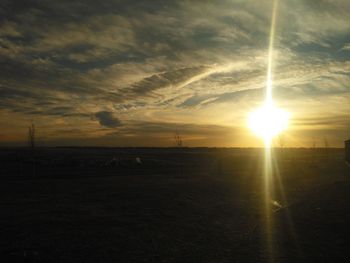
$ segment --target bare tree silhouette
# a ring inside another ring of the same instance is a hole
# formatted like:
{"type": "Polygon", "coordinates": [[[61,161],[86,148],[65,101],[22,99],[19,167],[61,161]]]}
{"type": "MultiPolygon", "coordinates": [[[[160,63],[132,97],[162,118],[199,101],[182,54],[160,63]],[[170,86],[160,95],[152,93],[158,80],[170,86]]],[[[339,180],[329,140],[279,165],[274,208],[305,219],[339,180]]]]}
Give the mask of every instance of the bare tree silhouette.
{"type": "Polygon", "coordinates": [[[278,138],[279,146],[282,150],[285,146],[285,138],[284,134],[280,134],[278,138]]]}
{"type": "Polygon", "coordinates": [[[350,139],[348,140],[347,140],[343,143],[345,143],[345,160],[348,164],[350,167],[350,139]]]}
{"type": "Polygon", "coordinates": [[[316,150],[317,144],[315,139],[313,136],[311,146],[312,153],[311,158],[311,162],[315,162],[316,154],[316,150]]]}
{"type": "Polygon", "coordinates": [[[175,142],[177,147],[182,147],[183,145],[183,143],[181,135],[180,136],[179,132],[176,132],[174,136],[175,142]]]}
{"type": "Polygon", "coordinates": [[[312,149],[316,149],[316,145],[317,146],[315,138],[313,138],[312,143],[312,149]]]}
{"type": "Polygon", "coordinates": [[[35,154],[36,138],[36,132],[35,125],[33,121],[31,121],[31,123],[29,127],[28,128],[28,146],[29,146],[31,150],[32,168],[32,175],[35,176],[36,174],[36,158],[35,154]]]}
{"type": "Polygon", "coordinates": [[[280,152],[282,159],[284,156],[284,152],[285,142],[285,138],[284,134],[280,134],[278,138],[279,148],[280,148],[280,152]]]}
{"type": "Polygon", "coordinates": [[[329,145],[327,137],[324,137],[324,146],[326,157],[327,160],[329,157],[329,145]]]}
{"type": "Polygon", "coordinates": [[[327,150],[329,147],[329,145],[327,137],[324,137],[324,148],[327,150]]]}
{"type": "Polygon", "coordinates": [[[35,148],[36,144],[36,139],[35,135],[36,137],[35,125],[33,121],[32,121],[29,127],[28,128],[28,146],[33,150],[35,148]]]}

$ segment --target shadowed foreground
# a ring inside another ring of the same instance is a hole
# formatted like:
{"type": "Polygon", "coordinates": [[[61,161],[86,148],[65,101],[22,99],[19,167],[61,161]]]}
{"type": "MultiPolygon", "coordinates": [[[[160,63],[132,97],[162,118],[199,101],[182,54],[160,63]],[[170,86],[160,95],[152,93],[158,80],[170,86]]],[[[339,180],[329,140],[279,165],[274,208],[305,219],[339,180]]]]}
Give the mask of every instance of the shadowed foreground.
{"type": "MultiPolygon", "coordinates": [[[[268,258],[265,245],[263,211],[262,165],[261,150],[245,149],[39,149],[34,155],[23,149],[3,149],[1,153],[0,216],[0,262],[267,262],[268,258]],[[115,156],[119,163],[111,165],[110,161],[115,156]],[[134,162],[137,156],[141,162],[134,162]]],[[[276,199],[283,207],[274,208],[275,252],[272,258],[277,262],[345,262],[348,257],[350,210],[350,170],[344,163],[342,150],[300,150],[287,149],[275,152],[275,159],[285,191],[277,191],[276,199]]]]}

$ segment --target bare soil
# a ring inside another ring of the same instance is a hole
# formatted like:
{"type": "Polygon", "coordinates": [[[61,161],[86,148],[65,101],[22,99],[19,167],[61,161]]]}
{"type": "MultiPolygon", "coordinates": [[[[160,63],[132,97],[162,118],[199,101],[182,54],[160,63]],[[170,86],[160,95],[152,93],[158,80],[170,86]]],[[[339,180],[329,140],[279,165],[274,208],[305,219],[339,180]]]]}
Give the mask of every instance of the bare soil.
{"type": "Polygon", "coordinates": [[[263,149],[223,149],[189,148],[149,149],[135,148],[39,148],[33,152],[23,148],[2,148],[0,154],[0,262],[172,262],[347,262],[349,257],[350,187],[350,169],[345,163],[343,149],[274,149],[274,164],[275,192],[272,197],[281,207],[271,204],[273,244],[272,253],[266,244],[266,230],[263,177],[263,149]]]}

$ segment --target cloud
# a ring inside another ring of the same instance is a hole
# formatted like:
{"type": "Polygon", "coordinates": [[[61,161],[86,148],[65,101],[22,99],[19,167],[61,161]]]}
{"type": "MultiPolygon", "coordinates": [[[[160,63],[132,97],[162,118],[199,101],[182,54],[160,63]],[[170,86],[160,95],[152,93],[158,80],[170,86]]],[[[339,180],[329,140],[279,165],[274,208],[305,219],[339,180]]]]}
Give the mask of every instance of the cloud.
{"type": "Polygon", "coordinates": [[[107,127],[110,128],[114,128],[118,127],[122,125],[121,121],[117,118],[116,118],[112,112],[104,111],[100,111],[95,114],[95,116],[98,120],[101,126],[107,127]]]}
{"type": "Polygon", "coordinates": [[[188,84],[197,79],[201,78],[201,76],[210,70],[210,67],[201,66],[199,67],[187,68],[183,68],[158,74],[153,75],[133,84],[130,88],[126,89],[136,94],[146,94],[158,89],[171,87],[175,89],[176,88],[182,87],[188,84]]]}
{"type": "Polygon", "coordinates": [[[106,133],[104,137],[106,140],[121,141],[130,145],[139,146],[152,146],[156,145],[169,147],[175,145],[174,134],[179,133],[183,140],[185,146],[221,146],[229,144],[232,145],[238,142],[234,138],[242,131],[238,128],[221,125],[208,125],[187,123],[175,122],[158,122],[136,121],[130,121],[115,132],[106,133]]]}
{"type": "Polygon", "coordinates": [[[350,114],[345,114],[343,115],[339,115],[335,117],[336,116],[329,115],[314,117],[305,117],[293,120],[293,123],[296,125],[313,129],[323,127],[337,129],[339,129],[339,127],[343,127],[350,128],[350,124],[349,120],[350,118],[350,114]]]}
{"type": "Polygon", "coordinates": [[[344,45],[340,50],[350,51],[350,43],[348,43],[344,45]]]}
{"type": "Polygon", "coordinates": [[[219,125],[207,125],[184,123],[158,122],[134,121],[128,123],[130,124],[117,132],[119,134],[124,132],[125,134],[134,133],[139,133],[140,135],[144,134],[156,134],[160,135],[162,134],[166,134],[171,136],[177,132],[179,132],[184,135],[190,135],[213,136],[225,135],[229,132],[232,132],[233,128],[219,125]]]}
{"type": "MultiPolygon", "coordinates": [[[[264,92],[266,77],[266,63],[272,4],[271,0],[224,0],[218,3],[210,1],[184,0],[175,1],[165,0],[144,1],[106,0],[100,3],[91,0],[63,1],[26,1],[15,0],[0,2],[0,110],[27,119],[34,117],[55,125],[46,127],[54,134],[56,127],[64,127],[68,130],[81,129],[77,126],[85,126],[85,137],[100,135],[111,127],[138,129],[147,133],[156,133],[156,129],[150,129],[150,123],[194,123],[198,125],[223,125],[227,122],[244,126],[244,112],[260,103],[264,92]]],[[[350,66],[348,48],[350,40],[349,0],[295,0],[291,1],[280,1],[277,23],[274,58],[274,94],[279,103],[290,107],[296,113],[301,108],[306,112],[319,108],[319,103],[324,102],[335,117],[350,109],[344,102],[349,96],[350,66]],[[299,107],[306,102],[308,107],[299,107]]],[[[13,120],[13,129],[18,128],[13,120]]]]}

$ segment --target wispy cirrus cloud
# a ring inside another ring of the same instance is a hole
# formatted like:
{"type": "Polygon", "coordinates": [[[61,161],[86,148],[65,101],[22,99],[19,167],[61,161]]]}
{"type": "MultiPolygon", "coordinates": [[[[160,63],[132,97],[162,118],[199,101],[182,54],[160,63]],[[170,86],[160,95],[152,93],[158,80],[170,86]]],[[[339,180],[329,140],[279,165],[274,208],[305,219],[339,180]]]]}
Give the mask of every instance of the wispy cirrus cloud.
{"type": "MultiPolygon", "coordinates": [[[[94,1],[23,1],[16,0],[0,2],[0,110],[21,119],[34,119],[52,134],[58,133],[57,123],[68,130],[77,130],[81,126],[86,127],[85,136],[91,138],[114,128],[132,133],[132,122],[190,124],[225,126],[233,122],[245,130],[244,113],[259,104],[264,94],[266,75],[266,52],[268,41],[272,0],[256,1],[227,0],[219,2],[190,0],[168,1],[115,1],[109,0],[98,3],[94,1]],[[52,126],[47,126],[48,119],[52,120],[52,126]]],[[[350,74],[349,59],[350,27],[349,2],[345,0],[328,0],[318,1],[296,0],[280,2],[276,35],[276,45],[274,74],[275,96],[279,103],[297,114],[302,114],[300,105],[304,104],[303,114],[326,111],[331,112],[335,119],[348,109],[344,102],[350,94],[349,81],[350,74]],[[321,101],[326,105],[323,109],[319,106],[321,101]]],[[[12,124],[10,118],[8,124],[18,129],[18,125],[12,124]]],[[[144,123],[144,133],[149,133],[144,123]]],[[[317,126],[305,123],[311,128],[317,126]]],[[[344,126],[338,128],[342,130],[348,129],[344,126]]],[[[163,130],[164,135],[171,130],[163,130]]],[[[206,140],[212,144],[213,138],[206,140]]],[[[142,131],[141,123],[137,128],[142,131]]]]}

